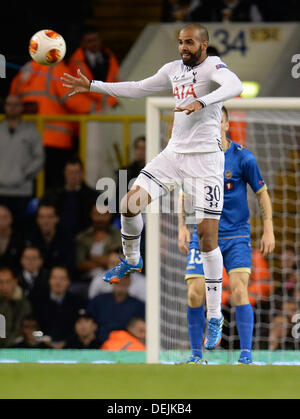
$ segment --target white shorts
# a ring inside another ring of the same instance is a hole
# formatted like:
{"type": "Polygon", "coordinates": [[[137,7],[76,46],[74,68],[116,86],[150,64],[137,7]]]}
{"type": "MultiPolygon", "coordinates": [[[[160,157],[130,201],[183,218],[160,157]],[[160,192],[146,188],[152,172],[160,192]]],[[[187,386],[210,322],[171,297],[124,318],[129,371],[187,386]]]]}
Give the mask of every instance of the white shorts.
{"type": "Polygon", "coordinates": [[[146,190],[151,197],[152,201],[168,193],[176,188],[183,188],[184,192],[191,196],[193,209],[197,219],[207,219],[205,218],[220,219],[222,213],[224,194],[224,155],[223,151],[207,153],[177,153],[166,148],[150,162],[146,166],[140,173],[133,186],[139,186],[146,190]]]}

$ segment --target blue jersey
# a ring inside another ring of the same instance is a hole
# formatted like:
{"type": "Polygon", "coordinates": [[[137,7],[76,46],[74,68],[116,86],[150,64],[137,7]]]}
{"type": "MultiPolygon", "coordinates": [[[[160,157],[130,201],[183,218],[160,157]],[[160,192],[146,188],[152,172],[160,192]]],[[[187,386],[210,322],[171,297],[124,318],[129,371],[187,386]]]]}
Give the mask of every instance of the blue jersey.
{"type": "Polygon", "coordinates": [[[224,188],[224,204],[219,226],[219,238],[225,238],[245,236],[250,236],[249,211],[247,197],[247,185],[248,183],[251,187],[255,194],[266,185],[261,174],[255,157],[251,152],[235,142],[231,142],[230,147],[226,150],[225,155],[224,188]]]}

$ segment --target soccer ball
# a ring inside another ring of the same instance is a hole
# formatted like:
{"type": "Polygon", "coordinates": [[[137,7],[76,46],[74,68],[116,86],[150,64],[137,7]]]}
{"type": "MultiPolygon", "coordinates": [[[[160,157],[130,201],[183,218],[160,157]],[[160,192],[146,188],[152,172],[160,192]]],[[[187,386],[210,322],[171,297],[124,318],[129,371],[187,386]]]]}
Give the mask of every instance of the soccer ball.
{"type": "Polygon", "coordinates": [[[64,58],[66,51],[66,44],[64,38],[56,32],[52,30],[41,30],[34,35],[31,39],[29,45],[29,53],[32,59],[38,63],[44,65],[49,65],[54,64],[60,62],[64,58]]]}

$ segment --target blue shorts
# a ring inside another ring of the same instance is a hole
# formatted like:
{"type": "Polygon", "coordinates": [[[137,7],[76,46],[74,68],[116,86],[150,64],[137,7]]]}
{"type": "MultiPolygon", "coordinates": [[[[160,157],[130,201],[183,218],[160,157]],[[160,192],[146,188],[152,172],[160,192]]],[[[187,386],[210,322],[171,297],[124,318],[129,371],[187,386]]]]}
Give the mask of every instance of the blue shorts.
{"type": "MultiPolygon", "coordinates": [[[[235,270],[251,273],[252,259],[251,237],[238,237],[238,238],[226,239],[219,238],[219,246],[223,256],[223,263],[228,274],[235,270]]],[[[188,279],[195,276],[204,276],[203,263],[199,246],[198,236],[196,228],[191,239],[187,264],[185,279],[188,279]]]]}

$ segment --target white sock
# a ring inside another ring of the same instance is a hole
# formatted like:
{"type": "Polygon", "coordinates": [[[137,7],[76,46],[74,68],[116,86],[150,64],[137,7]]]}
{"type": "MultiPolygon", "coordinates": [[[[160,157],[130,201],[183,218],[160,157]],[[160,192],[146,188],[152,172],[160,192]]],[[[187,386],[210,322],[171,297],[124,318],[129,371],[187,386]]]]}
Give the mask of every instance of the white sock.
{"type": "Polygon", "coordinates": [[[140,257],[140,247],[141,235],[143,228],[144,223],[143,222],[142,214],[141,213],[133,217],[126,217],[121,214],[121,224],[122,228],[121,228],[123,251],[125,256],[129,264],[137,265],[139,261],[140,257]]]}
{"type": "Polygon", "coordinates": [[[222,315],[221,310],[222,286],[223,263],[223,259],[222,254],[219,247],[214,250],[210,252],[200,252],[203,259],[203,267],[205,276],[206,288],[206,294],[207,316],[208,320],[212,318],[220,319],[222,315]]]}

